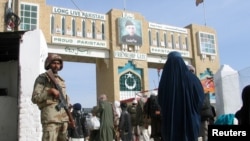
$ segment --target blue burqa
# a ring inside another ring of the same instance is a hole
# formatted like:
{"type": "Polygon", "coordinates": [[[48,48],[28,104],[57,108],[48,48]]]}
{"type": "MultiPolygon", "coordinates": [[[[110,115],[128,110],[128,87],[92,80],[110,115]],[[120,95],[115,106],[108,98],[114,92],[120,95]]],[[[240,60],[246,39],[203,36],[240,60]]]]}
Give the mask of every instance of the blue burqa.
{"type": "Polygon", "coordinates": [[[196,141],[198,140],[200,124],[201,120],[200,119],[200,113],[205,95],[204,94],[203,88],[200,81],[197,76],[196,76],[190,71],[188,69],[180,53],[174,51],[174,52],[169,53],[168,58],[164,66],[163,70],[158,89],[158,102],[161,107],[162,119],[162,133],[163,141],[196,141]]]}

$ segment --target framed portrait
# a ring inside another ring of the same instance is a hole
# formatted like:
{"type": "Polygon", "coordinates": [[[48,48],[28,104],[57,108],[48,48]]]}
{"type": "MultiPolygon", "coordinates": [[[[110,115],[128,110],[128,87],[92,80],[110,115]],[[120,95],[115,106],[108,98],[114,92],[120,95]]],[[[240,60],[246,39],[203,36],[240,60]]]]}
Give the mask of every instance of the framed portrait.
{"type": "Polygon", "coordinates": [[[119,38],[119,42],[120,44],[135,45],[141,46],[142,44],[142,28],[141,23],[140,21],[128,18],[119,18],[118,21],[119,38]]]}

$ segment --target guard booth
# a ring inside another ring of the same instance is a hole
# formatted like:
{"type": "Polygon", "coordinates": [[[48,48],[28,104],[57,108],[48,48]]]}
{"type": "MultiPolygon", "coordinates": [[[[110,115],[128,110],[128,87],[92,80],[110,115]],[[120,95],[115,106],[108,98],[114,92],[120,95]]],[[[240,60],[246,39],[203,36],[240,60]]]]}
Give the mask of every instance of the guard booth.
{"type": "Polygon", "coordinates": [[[19,32],[0,32],[0,112],[1,110],[0,119],[0,140],[5,140],[14,141],[18,140],[18,121],[19,113],[23,111],[19,111],[19,103],[20,97],[19,93],[20,83],[20,67],[19,60],[20,42],[22,42],[22,36],[25,32],[21,31],[19,32]]]}

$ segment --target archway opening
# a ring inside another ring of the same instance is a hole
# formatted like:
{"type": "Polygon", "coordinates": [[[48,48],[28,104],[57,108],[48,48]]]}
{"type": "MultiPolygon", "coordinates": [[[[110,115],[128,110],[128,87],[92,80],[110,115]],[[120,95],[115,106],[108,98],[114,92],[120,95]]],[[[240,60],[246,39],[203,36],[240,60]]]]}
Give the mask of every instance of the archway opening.
{"type": "Polygon", "coordinates": [[[91,63],[73,62],[69,62],[65,61],[64,64],[62,71],[59,72],[60,76],[65,80],[66,84],[66,91],[70,98],[71,104],[77,103],[81,104],[83,108],[92,108],[92,107],[97,105],[96,82],[96,64],[91,63]]]}

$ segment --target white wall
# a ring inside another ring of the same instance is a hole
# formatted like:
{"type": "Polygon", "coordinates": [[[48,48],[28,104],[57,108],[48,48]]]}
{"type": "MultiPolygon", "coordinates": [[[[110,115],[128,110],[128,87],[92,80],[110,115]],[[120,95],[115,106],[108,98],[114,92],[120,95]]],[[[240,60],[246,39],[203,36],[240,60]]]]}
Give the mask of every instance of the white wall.
{"type": "Polygon", "coordinates": [[[47,44],[43,35],[42,31],[38,30],[33,30],[35,31],[30,31],[25,33],[23,36],[23,41],[20,46],[20,60],[19,58],[20,64],[20,94],[19,101],[20,99],[19,108],[20,113],[19,116],[19,141],[40,141],[41,139],[42,133],[42,129],[40,121],[40,111],[37,106],[31,102],[32,93],[33,89],[34,82],[37,76],[41,73],[45,71],[44,68],[44,62],[47,56],[48,52],[47,44]]]}
{"type": "Polygon", "coordinates": [[[216,107],[217,116],[221,115],[222,114],[227,114],[232,113],[234,114],[241,106],[241,98],[240,81],[239,76],[237,71],[233,69],[228,65],[222,65],[220,69],[218,70],[214,76],[215,83],[216,89],[216,93],[215,91],[216,97],[216,107]]]}

